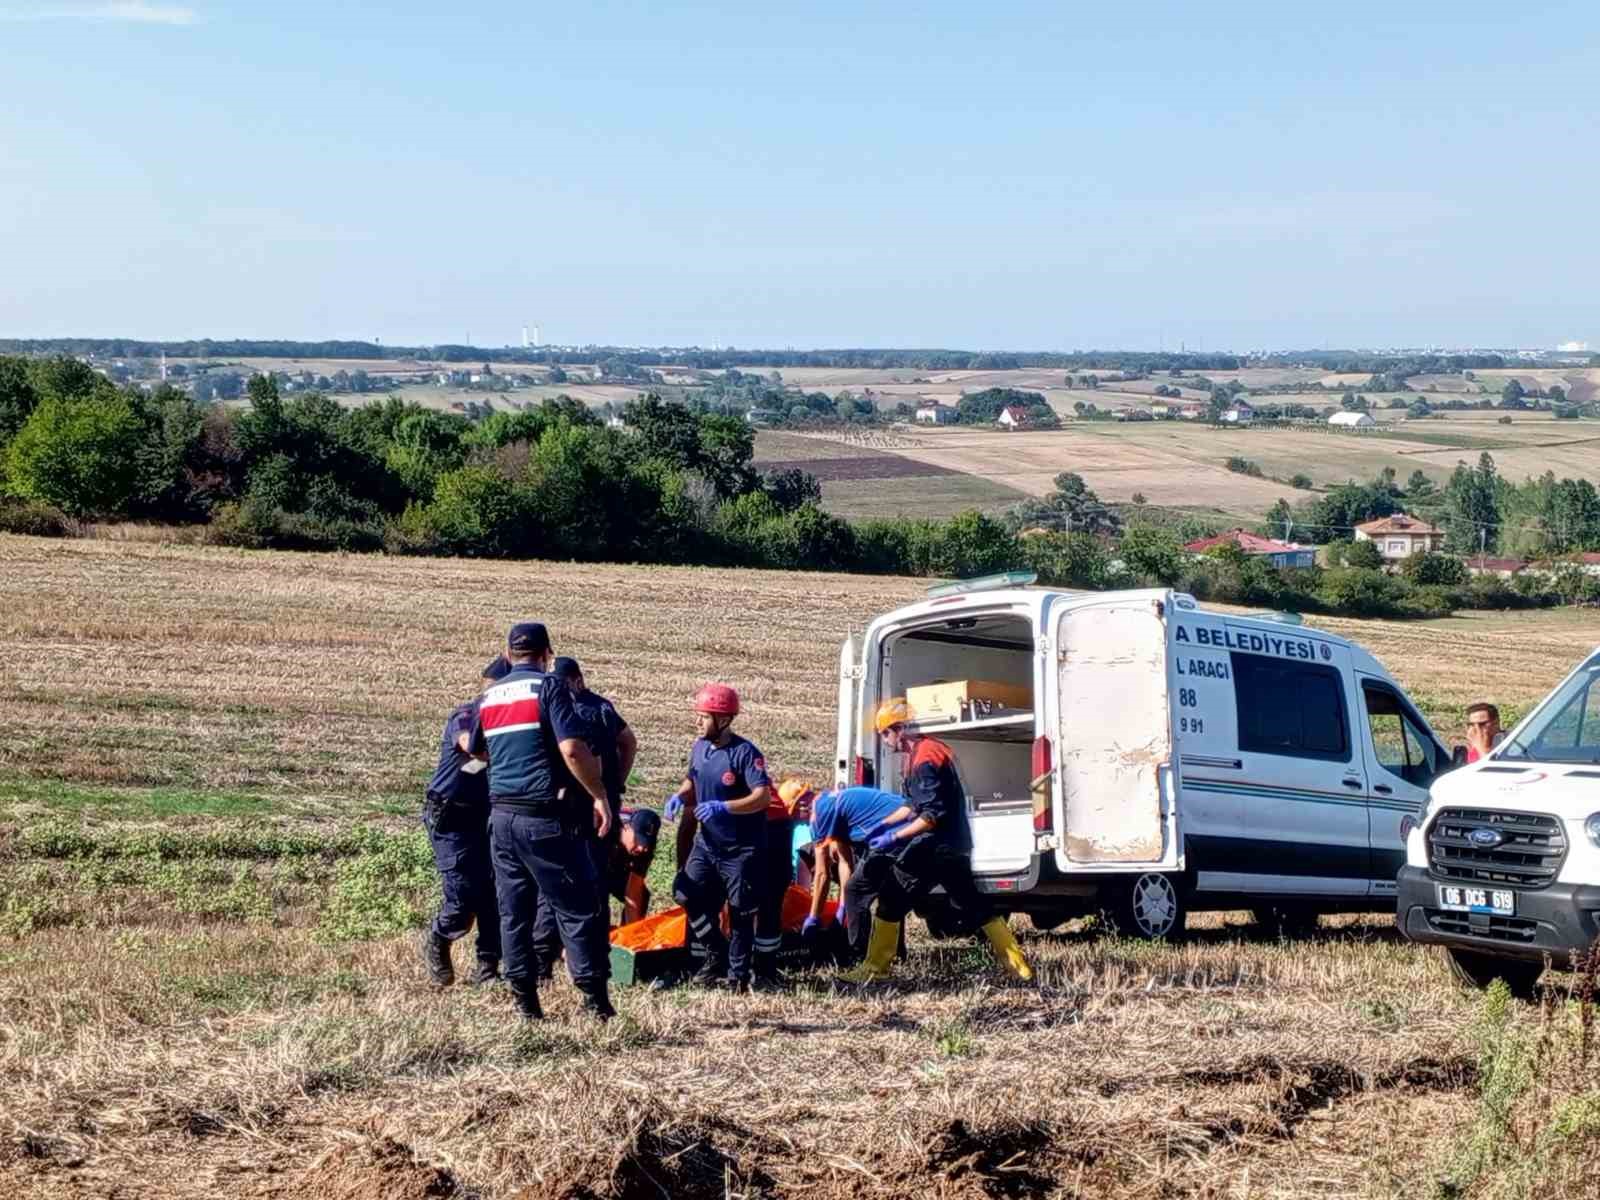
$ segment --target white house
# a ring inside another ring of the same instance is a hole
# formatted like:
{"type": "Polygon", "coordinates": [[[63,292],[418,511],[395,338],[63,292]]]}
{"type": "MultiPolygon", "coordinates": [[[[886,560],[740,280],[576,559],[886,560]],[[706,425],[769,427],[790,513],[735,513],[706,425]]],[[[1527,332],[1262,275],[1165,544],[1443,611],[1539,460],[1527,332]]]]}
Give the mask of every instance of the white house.
{"type": "Polygon", "coordinates": [[[938,425],[953,423],[957,420],[957,410],[953,407],[938,403],[920,406],[915,412],[915,420],[919,423],[938,425]]]}
{"type": "Polygon", "coordinates": [[[1348,428],[1370,428],[1375,426],[1376,422],[1370,413],[1353,411],[1339,411],[1329,417],[1327,422],[1330,426],[1348,428]]]}
{"type": "Polygon", "coordinates": [[[1255,415],[1254,409],[1249,405],[1243,402],[1237,402],[1224,412],[1221,418],[1222,422],[1241,425],[1251,423],[1255,415]]]}
{"type": "Polygon", "coordinates": [[[1377,547],[1386,564],[1398,563],[1416,552],[1441,550],[1445,536],[1443,531],[1427,523],[1403,514],[1395,515],[1367,522],[1357,526],[1354,535],[1357,541],[1372,541],[1377,547]]]}
{"type": "Polygon", "coordinates": [[[1025,427],[1027,423],[1027,415],[1025,410],[1015,405],[1009,405],[1004,408],[997,419],[999,425],[1009,430],[1015,430],[1025,427]]]}

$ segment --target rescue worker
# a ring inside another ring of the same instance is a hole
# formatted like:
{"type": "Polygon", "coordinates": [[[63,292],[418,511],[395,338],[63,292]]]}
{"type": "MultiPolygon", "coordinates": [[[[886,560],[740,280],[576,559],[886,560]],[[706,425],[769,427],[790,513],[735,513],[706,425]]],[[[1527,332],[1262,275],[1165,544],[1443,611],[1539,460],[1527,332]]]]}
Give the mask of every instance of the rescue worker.
{"type": "Polygon", "coordinates": [[[534,925],[541,896],[550,904],[575,985],[583,993],[586,1009],[603,1021],[615,1014],[608,997],[609,938],[594,879],[593,860],[585,843],[591,831],[603,837],[609,832],[611,817],[600,766],[585,740],[586,727],[577,713],[571,689],[549,672],[552,656],[549,633],[541,623],[525,622],[511,627],[506,650],[512,669],[482,696],[469,749],[486,756],[489,766],[490,823],[506,978],[524,1018],[543,1018],[538,996],[534,925]]]}
{"type": "Polygon", "coordinates": [[[965,810],[965,796],[951,751],[944,743],[920,733],[903,696],[882,702],[875,715],[875,728],[887,749],[906,756],[902,773],[905,801],[868,831],[868,852],[852,884],[864,900],[877,899],[864,962],[842,977],[849,982],[863,983],[889,978],[905,914],[936,886],[942,886],[955,916],[984,933],[1000,966],[1019,979],[1032,979],[1032,970],[1004,918],[994,914],[975,886],[970,867],[971,840],[965,810]]]}
{"type": "Polygon", "coordinates": [[[762,871],[764,878],[756,919],[754,972],[756,981],[766,990],[777,990],[784,985],[778,962],[783,940],[783,907],[788,889],[794,879],[793,834],[796,822],[796,809],[804,794],[790,787],[788,795],[780,788],[771,792],[766,812],[766,846],[762,871]]]}
{"type": "Polygon", "coordinates": [[[750,989],[751,981],[754,922],[763,894],[770,782],[761,750],[731,730],[740,709],[738,693],[725,684],[709,683],[700,688],[694,699],[698,737],[692,747],[687,775],[677,791],[668,797],[665,816],[672,820],[687,811],[694,819],[693,843],[674,882],[675,899],[685,908],[693,940],[704,948],[704,961],[692,980],[706,987],[726,982],[739,992],[750,989]],[[725,902],[730,910],[731,942],[722,935],[719,917],[725,902]]]}
{"type": "MultiPolygon", "coordinates": [[[[874,894],[856,868],[870,855],[868,840],[907,802],[901,794],[870,787],[859,786],[821,793],[812,804],[812,828],[825,870],[840,870],[841,915],[852,960],[861,961],[867,954],[869,934],[872,926],[871,905],[874,894]]],[[[813,891],[813,913],[819,913],[825,900],[827,883],[824,879],[821,896],[813,891]]]]}
{"type": "MultiPolygon", "coordinates": [[[[442,900],[424,944],[424,958],[431,980],[442,988],[455,982],[451,945],[476,925],[476,967],[467,982],[476,985],[492,982],[499,977],[501,941],[494,873],[487,825],[489,812],[488,778],[483,763],[469,753],[469,743],[480,700],[476,698],[454,708],[445,723],[435,772],[427,786],[422,816],[442,884],[442,900]]],[[[482,688],[488,689],[512,669],[503,656],[497,656],[481,672],[482,688]]]]}
{"type": "Polygon", "coordinates": [[[621,816],[621,833],[611,849],[606,872],[608,898],[614,896],[622,903],[622,915],[619,924],[624,925],[643,919],[648,913],[651,896],[646,882],[653,860],[660,827],[660,816],[649,808],[623,808],[621,816]]]}
{"type": "MultiPolygon", "coordinates": [[[[622,796],[625,791],[625,781],[634,764],[638,749],[636,736],[609,699],[589,691],[577,660],[560,656],[553,661],[552,673],[569,688],[579,718],[585,728],[584,740],[599,763],[610,811],[611,827],[604,837],[591,833],[584,843],[590,855],[599,906],[609,928],[610,912],[608,881],[610,856],[621,833],[622,796]]],[[[541,899],[534,934],[540,981],[552,980],[555,961],[561,956],[562,942],[553,911],[548,902],[541,899]]]]}

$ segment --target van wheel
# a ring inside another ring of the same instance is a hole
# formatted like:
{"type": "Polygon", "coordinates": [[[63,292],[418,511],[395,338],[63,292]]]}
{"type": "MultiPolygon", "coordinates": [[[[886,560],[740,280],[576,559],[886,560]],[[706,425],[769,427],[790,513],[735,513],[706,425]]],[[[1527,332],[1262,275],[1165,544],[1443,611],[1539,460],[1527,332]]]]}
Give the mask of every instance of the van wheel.
{"type": "Polygon", "coordinates": [[[1269,933],[1289,937],[1304,936],[1315,932],[1319,926],[1321,914],[1316,909],[1298,905],[1279,905],[1253,908],[1252,914],[1256,923],[1269,933]]]}
{"type": "Polygon", "coordinates": [[[1514,996],[1523,999],[1533,999],[1537,993],[1537,984],[1544,971],[1544,964],[1508,958],[1447,946],[1445,951],[1452,975],[1462,984],[1475,989],[1485,989],[1496,979],[1503,979],[1514,996]]]}
{"type": "Polygon", "coordinates": [[[1107,912],[1118,932],[1130,937],[1175,939],[1183,934],[1187,912],[1187,900],[1180,877],[1172,874],[1150,872],[1136,876],[1118,885],[1113,902],[1107,912]]]}

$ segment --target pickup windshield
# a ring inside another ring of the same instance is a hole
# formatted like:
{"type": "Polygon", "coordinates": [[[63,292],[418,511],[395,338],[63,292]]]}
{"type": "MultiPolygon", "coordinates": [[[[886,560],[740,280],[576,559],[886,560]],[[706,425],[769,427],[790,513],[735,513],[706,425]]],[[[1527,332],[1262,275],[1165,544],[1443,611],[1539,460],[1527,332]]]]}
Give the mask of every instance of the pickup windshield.
{"type": "Polygon", "coordinates": [[[1497,758],[1514,761],[1562,763],[1600,763],[1600,654],[1595,654],[1553,694],[1524,729],[1502,746],[1497,758]]]}

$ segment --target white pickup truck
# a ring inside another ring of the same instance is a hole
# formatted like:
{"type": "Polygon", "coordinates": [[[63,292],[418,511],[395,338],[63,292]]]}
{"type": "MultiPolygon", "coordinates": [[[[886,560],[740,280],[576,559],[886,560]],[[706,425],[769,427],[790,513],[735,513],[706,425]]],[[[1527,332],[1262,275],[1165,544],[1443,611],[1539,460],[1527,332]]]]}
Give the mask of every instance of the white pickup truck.
{"type": "Polygon", "coordinates": [[[1457,977],[1477,987],[1502,977],[1516,994],[1530,995],[1543,971],[1546,955],[1560,966],[1591,947],[1600,931],[1600,652],[1596,650],[1543,701],[1486,758],[1435,779],[1423,817],[1407,827],[1407,862],[1398,875],[1398,922],[1410,940],[1444,946],[1457,977]]]}

